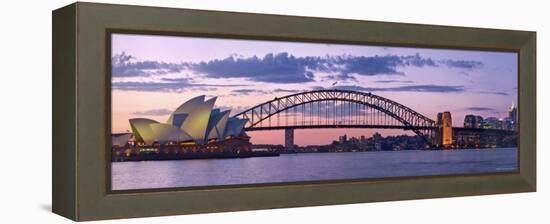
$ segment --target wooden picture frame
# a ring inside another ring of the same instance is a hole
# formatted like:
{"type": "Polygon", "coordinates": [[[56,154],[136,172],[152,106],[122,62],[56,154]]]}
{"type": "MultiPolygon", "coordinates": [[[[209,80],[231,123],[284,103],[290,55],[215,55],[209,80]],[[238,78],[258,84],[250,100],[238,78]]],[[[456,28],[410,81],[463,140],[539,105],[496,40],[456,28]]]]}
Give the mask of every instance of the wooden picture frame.
{"type": "Polygon", "coordinates": [[[91,220],[261,209],[432,198],[536,191],[536,32],[410,24],[241,13],[86,3],[79,2],[53,11],[53,191],[53,212],[73,220],[91,220]],[[110,137],[110,69],[109,34],[114,31],[190,36],[208,36],[252,39],[334,43],[371,44],[395,46],[507,51],[519,53],[518,101],[519,115],[519,172],[511,173],[449,176],[437,176],[340,181],[324,181],[284,184],[260,184],[256,185],[183,188],[114,192],[110,190],[110,157],[109,153],[110,137]]]}

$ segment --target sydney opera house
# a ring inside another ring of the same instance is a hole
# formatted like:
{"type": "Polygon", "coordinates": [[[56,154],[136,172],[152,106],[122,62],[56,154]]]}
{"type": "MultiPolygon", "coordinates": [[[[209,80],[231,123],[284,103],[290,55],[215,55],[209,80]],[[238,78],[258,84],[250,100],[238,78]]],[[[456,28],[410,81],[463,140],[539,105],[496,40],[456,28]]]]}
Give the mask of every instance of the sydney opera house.
{"type": "Polygon", "coordinates": [[[209,153],[234,153],[247,152],[251,151],[250,139],[242,129],[248,120],[231,117],[229,117],[230,110],[221,111],[220,109],[214,109],[216,98],[205,100],[205,96],[203,95],[191,99],[179,106],[169,117],[165,123],[161,123],[157,121],[145,118],[134,118],[129,120],[132,132],[132,134],[120,134],[112,136],[113,156],[137,156],[147,154],[182,155],[186,154],[209,153]]]}

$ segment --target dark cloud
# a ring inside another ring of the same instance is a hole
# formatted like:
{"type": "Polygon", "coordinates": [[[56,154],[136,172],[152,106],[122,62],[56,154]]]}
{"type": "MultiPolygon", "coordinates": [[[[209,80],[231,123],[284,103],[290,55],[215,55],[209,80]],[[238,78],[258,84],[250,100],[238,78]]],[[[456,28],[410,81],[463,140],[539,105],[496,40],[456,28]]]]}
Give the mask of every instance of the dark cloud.
{"type": "Polygon", "coordinates": [[[255,81],[275,83],[301,83],[313,81],[313,73],[307,69],[311,64],[318,63],[315,59],[307,57],[303,58],[297,58],[287,53],[272,54],[270,53],[261,58],[255,56],[247,58],[236,58],[232,56],[221,60],[216,59],[210,61],[193,64],[189,64],[190,68],[195,71],[204,74],[208,77],[215,78],[246,78],[255,81]]]}
{"type": "Polygon", "coordinates": [[[374,82],[378,83],[414,83],[413,81],[405,80],[379,80],[374,82]]]}
{"type": "Polygon", "coordinates": [[[466,108],[463,108],[466,110],[479,112],[484,111],[496,111],[496,109],[487,107],[470,107],[466,108]]]}
{"type": "Polygon", "coordinates": [[[154,92],[183,92],[187,90],[213,91],[217,89],[208,85],[191,84],[173,83],[146,82],[116,82],[112,84],[112,89],[118,90],[129,91],[154,92]]]}
{"type": "Polygon", "coordinates": [[[269,93],[269,92],[261,90],[255,89],[235,89],[237,90],[232,90],[230,95],[241,95],[258,94],[265,94],[269,93]]]}
{"type": "Polygon", "coordinates": [[[446,65],[451,68],[459,68],[461,69],[472,70],[480,68],[483,66],[483,63],[479,61],[473,61],[459,60],[455,60],[449,59],[447,60],[442,60],[438,62],[441,64],[442,64],[446,65]]]}
{"type": "Polygon", "coordinates": [[[217,89],[217,87],[237,87],[243,85],[225,85],[203,84],[193,82],[193,80],[188,78],[162,78],[160,82],[112,82],[112,89],[130,91],[155,92],[182,92],[188,90],[213,91],[217,89]]]}
{"type": "Polygon", "coordinates": [[[327,88],[320,86],[313,86],[312,85],[311,90],[322,90],[329,89],[331,88],[327,88]]]}
{"type": "Polygon", "coordinates": [[[404,56],[389,55],[383,56],[345,56],[347,57],[339,56],[330,58],[323,64],[322,70],[336,72],[336,74],[328,77],[338,80],[355,80],[354,74],[366,76],[385,75],[404,75],[404,73],[398,71],[398,68],[407,66],[424,67],[424,66],[437,67],[437,64],[430,58],[421,57],[418,53],[414,55],[404,56]]]}
{"type": "Polygon", "coordinates": [[[183,64],[167,63],[163,62],[151,61],[139,61],[133,62],[134,57],[123,52],[120,54],[114,55],[112,59],[112,77],[146,77],[154,75],[158,75],[172,73],[178,73],[186,66],[183,64]]]}
{"type": "Polygon", "coordinates": [[[380,56],[368,57],[364,56],[343,58],[339,59],[337,63],[345,65],[341,73],[342,75],[356,74],[368,76],[372,76],[382,74],[397,74],[402,75],[403,73],[398,72],[397,69],[398,66],[403,66],[404,64],[399,56],[391,56],[380,56]]]}
{"type": "Polygon", "coordinates": [[[357,81],[356,76],[397,75],[404,75],[400,68],[411,66],[416,67],[437,67],[441,64],[453,67],[471,70],[481,67],[483,63],[476,61],[450,60],[442,60],[437,62],[430,58],[423,57],[418,54],[402,56],[394,55],[376,56],[350,56],[352,55],[318,57],[314,56],[302,57],[297,57],[285,52],[276,54],[270,53],[262,57],[245,57],[233,55],[223,59],[216,59],[195,63],[169,63],[154,61],[135,61],[133,57],[124,53],[113,56],[112,63],[112,69],[113,77],[130,77],[159,75],[171,73],[176,73],[187,70],[202,74],[210,78],[244,78],[254,81],[270,83],[305,83],[314,81],[314,73],[318,72],[329,73],[327,78],[333,80],[344,80],[357,81]]]}
{"type": "Polygon", "coordinates": [[[327,75],[326,78],[330,80],[345,81],[357,81],[357,80],[353,75],[346,73],[338,73],[340,74],[331,75],[327,75]]]}
{"type": "Polygon", "coordinates": [[[403,56],[400,57],[402,61],[405,65],[410,66],[422,67],[427,66],[436,67],[437,65],[434,60],[430,59],[432,58],[427,58],[421,57],[417,52],[415,55],[403,56]]]}
{"type": "MultiPolygon", "coordinates": [[[[465,91],[465,90],[464,86],[457,86],[437,85],[412,85],[408,86],[402,86],[393,88],[389,88],[389,91],[397,91],[418,92],[437,92],[441,93],[456,92],[461,92],[465,91]]],[[[378,88],[374,88],[376,89],[372,91],[382,91],[380,90],[375,90],[378,88]]]]}
{"type": "Polygon", "coordinates": [[[240,89],[232,90],[230,95],[234,96],[241,95],[260,94],[264,94],[283,93],[289,94],[293,93],[297,93],[307,91],[307,90],[290,89],[286,89],[279,88],[272,90],[247,89],[240,89]]]}
{"type": "Polygon", "coordinates": [[[505,92],[497,91],[480,91],[477,93],[486,94],[499,95],[504,96],[508,96],[509,94],[505,92]]]}
{"type": "Polygon", "coordinates": [[[442,93],[461,92],[465,91],[464,86],[457,86],[435,85],[410,85],[394,87],[364,87],[354,85],[350,86],[337,86],[333,88],[340,90],[347,90],[367,92],[380,92],[384,91],[403,92],[433,92],[442,93]]]}
{"type": "Polygon", "coordinates": [[[167,109],[154,109],[150,110],[142,111],[133,112],[132,114],[140,116],[159,116],[168,115],[172,113],[172,111],[167,109]]]}
{"type": "Polygon", "coordinates": [[[189,78],[162,78],[160,80],[162,81],[169,82],[184,83],[188,83],[186,84],[193,82],[193,79],[189,78]]]}
{"type": "Polygon", "coordinates": [[[277,83],[301,83],[314,81],[314,72],[322,72],[331,73],[326,77],[333,80],[349,80],[356,81],[355,75],[373,76],[385,74],[388,75],[403,75],[403,73],[398,71],[399,67],[413,66],[418,67],[430,66],[435,67],[438,65],[430,58],[423,58],[418,54],[406,56],[387,55],[383,56],[337,56],[315,57],[296,57],[288,53],[284,52],[277,54],[268,54],[263,57],[259,57],[237,58],[232,56],[224,59],[218,60],[218,59],[205,62],[188,64],[189,68],[197,72],[205,74],[209,77],[216,78],[246,78],[255,81],[277,83]]]}
{"type": "Polygon", "coordinates": [[[135,59],[136,58],[130,55],[126,54],[126,52],[123,52],[119,54],[115,54],[112,58],[112,64],[115,65],[124,64],[128,63],[133,59],[135,59]]]}
{"type": "Polygon", "coordinates": [[[273,92],[278,93],[296,93],[304,91],[302,90],[288,89],[284,89],[278,88],[276,89],[274,89],[273,92]]]}

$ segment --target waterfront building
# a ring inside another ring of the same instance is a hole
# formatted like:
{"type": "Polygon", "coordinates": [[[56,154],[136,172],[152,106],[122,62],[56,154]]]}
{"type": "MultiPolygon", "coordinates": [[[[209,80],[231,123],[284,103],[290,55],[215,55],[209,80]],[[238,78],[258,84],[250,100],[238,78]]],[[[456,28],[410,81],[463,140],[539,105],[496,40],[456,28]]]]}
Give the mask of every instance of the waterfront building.
{"type": "Polygon", "coordinates": [[[346,144],[347,142],[347,135],[341,135],[343,136],[339,136],[339,143],[342,144],[346,144]]]}
{"type": "Polygon", "coordinates": [[[503,130],[514,131],[515,129],[515,125],[513,121],[508,117],[506,118],[501,119],[502,123],[502,128],[503,130]]]}
{"type": "Polygon", "coordinates": [[[464,128],[481,128],[483,124],[483,119],[481,116],[477,115],[473,115],[469,114],[470,115],[466,115],[464,119],[464,128]]]}
{"type": "Polygon", "coordinates": [[[485,119],[484,118],[483,126],[484,128],[489,129],[503,129],[503,121],[495,117],[489,117],[485,119]]]}
{"type": "Polygon", "coordinates": [[[511,128],[507,130],[513,130],[513,131],[517,130],[517,126],[518,116],[517,108],[512,104],[508,111],[508,119],[510,127],[511,128]]]}
{"type": "Polygon", "coordinates": [[[374,142],[380,142],[383,138],[381,134],[377,132],[373,134],[372,138],[374,142]]]}
{"type": "MultiPolygon", "coordinates": [[[[214,109],[215,97],[208,100],[202,95],[189,100],[180,105],[169,117],[165,123],[161,123],[157,121],[145,118],[133,118],[129,120],[133,137],[139,152],[146,150],[158,152],[164,151],[167,153],[174,152],[174,153],[191,151],[194,152],[204,152],[233,150],[242,151],[251,150],[249,138],[243,130],[244,126],[248,120],[244,119],[229,117],[230,110],[222,111],[219,109],[214,109]]],[[[129,137],[125,135],[113,136],[113,144],[119,144],[124,141],[129,137]]]]}

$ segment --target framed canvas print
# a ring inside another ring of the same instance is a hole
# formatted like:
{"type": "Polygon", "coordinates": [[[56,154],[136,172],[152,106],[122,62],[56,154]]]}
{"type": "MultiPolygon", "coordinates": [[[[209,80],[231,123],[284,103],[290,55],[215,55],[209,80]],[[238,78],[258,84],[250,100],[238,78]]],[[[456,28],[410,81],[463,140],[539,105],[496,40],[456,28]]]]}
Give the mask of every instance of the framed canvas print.
{"type": "Polygon", "coordinates": [[[75,220],[88,220],[352,203],[536,191],[535,32],[268,15],[84,3],[76,3],[53,12],[53,132],[53,212],[75,220]]]}

